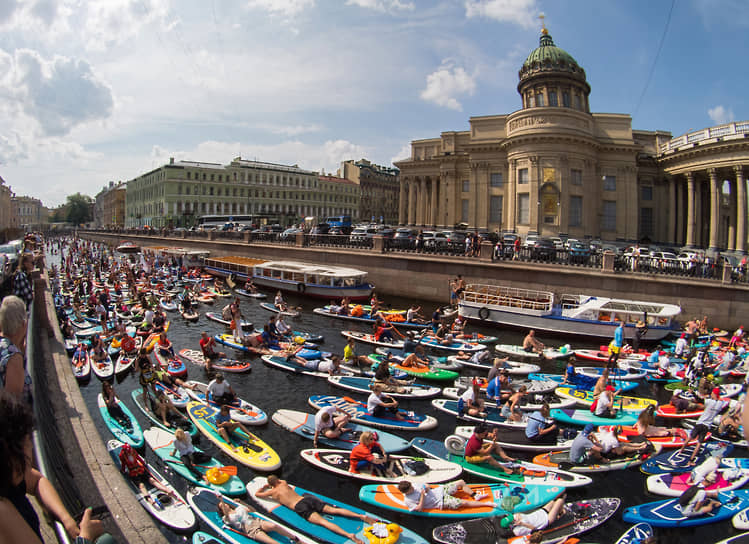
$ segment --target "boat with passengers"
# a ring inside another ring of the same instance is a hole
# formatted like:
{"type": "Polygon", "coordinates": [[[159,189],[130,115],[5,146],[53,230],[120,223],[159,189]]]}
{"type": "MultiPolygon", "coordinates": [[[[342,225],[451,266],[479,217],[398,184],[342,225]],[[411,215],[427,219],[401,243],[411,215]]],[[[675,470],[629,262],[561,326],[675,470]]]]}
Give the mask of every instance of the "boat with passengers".
{"type": "Polygon", "coordinates": [[[676,318],[682,310],[678,305],[620,299],[583,294],[573,295],[569,294],[557,295],[549,291],[535,290],[483,284],[468,284],[459,301],[459,313],[462,317],[484,323],[563,334],[572,334],[600,339],[611,339],[620,321],[625,323],[625,338],[630,339],[634,336],[636,323],[641,320],[648,325],[643,340],[654,341],[660,340],[679,327],[676,318]]]}
{"type": "Polygon", "coordinates": [[[367,281],[368,272],[352,268],[319,264],[314,264],[295,261],[267,261],[254,265],[252,275],[253,282],[256,286],[287,291],[328,300],[340,299],[346,296],[351,301],[368,300],[375,286],[367,281]]]}

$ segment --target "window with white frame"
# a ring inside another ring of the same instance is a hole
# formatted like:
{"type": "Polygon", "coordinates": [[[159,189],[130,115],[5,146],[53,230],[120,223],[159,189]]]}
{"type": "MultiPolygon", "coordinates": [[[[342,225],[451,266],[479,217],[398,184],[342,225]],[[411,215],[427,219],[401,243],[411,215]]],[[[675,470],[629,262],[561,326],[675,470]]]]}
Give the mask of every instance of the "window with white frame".
{"type": "Polygon", "coordinates": [[[530,223],[529,193],[518,194],[518,223],[525,225],[530,223]]]}

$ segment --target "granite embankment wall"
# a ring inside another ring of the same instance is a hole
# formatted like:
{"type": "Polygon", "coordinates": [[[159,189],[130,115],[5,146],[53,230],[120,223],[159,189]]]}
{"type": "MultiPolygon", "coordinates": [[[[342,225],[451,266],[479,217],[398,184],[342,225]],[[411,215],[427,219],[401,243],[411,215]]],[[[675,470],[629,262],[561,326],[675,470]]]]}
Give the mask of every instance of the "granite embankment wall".
{"type": "Polygon", "coordinates": [[[734,330],[749,317],[749,287],[713,280],[691,279],[643,273],[609,272],[598,269],[560,265],[506,261],[493,262],[487,259],[385,252],[376,250],[303,247],[236,240],[203,240],[190,238],[128,235],[93,232],[79,233],[83,238],[114,244],[124,240],[130,240],[141,246],[173,246],[210,251],[212,257],[235,255],[267,259],[287,259],[354,267],[366,270],[379,295],[394,297],[402,296],[432,301],[441,305],[448,301],[450,279],[461,273],[467,282],[499,284],[522,288],[549,290],[558,294],[569,293],[663,302],[679,304],[683,309],[682,320],[708,315],[713,326],[734,330]]]}
{"type": "MultiPolygon", "coordinates": [[[[88,506],[106,506],[110,513],[102,518],[106,529],[119,543],[140,544],[167,544],[168,541],[136,499],[134,494],[114,464],[106,449],[107,437],[100,434],[85,403],[66,353],[45,270],[34,272],[34,313],[28,342],[29,366],[34,382],[37,455],[47,477],[53,482],[68,510],[74,516],[88,506]]],[[[91,387],[99,386],[94,377],[91,387]]]]}

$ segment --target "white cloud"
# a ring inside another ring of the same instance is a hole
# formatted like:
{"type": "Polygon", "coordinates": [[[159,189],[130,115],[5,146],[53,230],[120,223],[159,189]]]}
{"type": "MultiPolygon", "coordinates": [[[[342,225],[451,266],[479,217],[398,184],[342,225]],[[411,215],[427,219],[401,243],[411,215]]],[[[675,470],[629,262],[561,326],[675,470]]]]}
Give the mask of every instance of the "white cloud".
{"type": "Polygon", "coordinates": [[[466,0],[465,4],[466,12],[466,17],[470,18],[477,17],[483,17],[496,20],[500,22],[505,22],[517,24],[524,28],[530,28],[538,24],[537,17],[540,12],[535,0],[466,0]]]}
{"type": "Polygon", "coordinates": [[[708,109],[708,114],[710,118],[714,123],[719,124],[729,123],[735,119],[734,113],[731,108],[726,109],[723,105],[719,105],[715,107],[708,109]]]}
{"type": "Polygon", "coordinates": [[[0,24],[1,24],[11,19],[19,5],[18,0],[2,0],[0,3],[0,24]]]}
{"type": "Polygon", "coordinates": [[[315,5],[315,0],[248,0],[248,6],[252,8],[258,8],[267,11],[273,15],[277,15],[285,17],[291,17],[315,5]]]}
{"type": "Polygon", "coordinates": [[[475,76],[468,74],[463,67],[456,67],[449,61],[444,61],[438,70],[427,76],[426,88],[421,92],[420,96],[423,100],[434,103],[441,106],[460,111],[462,110],[462,106],[457,97],[461,95],[472,95],[476,89],[475,76]]]}
{"type": "Polygon", "coordinates": [[[261,124],[256,127],[258,128],[267,130],[273,134],[285,136],[297,136],[303,134],[322,131],[323,127],[316,124],[283,125],[261,124]]]}
{"type": "Polygon", "coordinates": [[[391,163],[396,163],[394,162],[410,159],[412,150],[411,143],[407,143],[401,148],[391,160],[391,163]]]}
{"type": "Polygon", "coordinates": [[[415,11],[415,4],[412,2],[402,2],[399,0],[346,0],[346,5],[353,5],[381,12],[415,11]]]}

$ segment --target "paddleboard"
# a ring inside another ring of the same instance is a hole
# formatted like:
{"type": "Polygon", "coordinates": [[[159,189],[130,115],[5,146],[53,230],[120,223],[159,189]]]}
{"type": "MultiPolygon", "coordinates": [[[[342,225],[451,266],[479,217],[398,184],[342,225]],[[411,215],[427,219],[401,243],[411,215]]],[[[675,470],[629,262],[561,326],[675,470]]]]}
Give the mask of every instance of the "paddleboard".
{"type": "Polygon", "coordinates": [[[523,358],[561,360],[566,359],[572,356],[574,352],[571,350],[556,350],[552,348],[547,348],[543,350],[543,354],[525,351],[521,345],[497,344],[495,347],[495,351],[505,355],[523,358]]]}
{"type": "MultiPolygon", "coordinates": [[[[505,370],[511,375],[526,375],[530,373],[540,372],[541,369],[539,365],[534,364],[508,360],[500,363],[498,368],[505,370]]],[[[487,363],[479,361],[475,361],[473,357],[467,359],[457,356],[451,356],[446,359],[450,362],[459,364],[464,367],[469,367],[481,370],[488,371],[493,367],[493,361],[490,356],[487,363]]]]}
{"type": "Polygon", "coordinates": [[[597,426],[604,425],[615,425],[630,426],[636,423],[638,416],[638,412],[619,410],[614,418],[609,418],[597,416],[588,409],[578,409],[566,408],[564,409],[557,409],[551,410],[551,417],[556,420],[562,423],[584,426],[591,423],[597,426]]]}
{"type": "Polygon", "coordinates": [[[263,302],[259,304],[259,305],[266,310],[275,313],[281,314],[285,316],[296,317],[300,316],[300,312],[289,307],[285,310],[282,311],[273,304],[271,303],[263,302]]]}
{"type": "MultiPolygon", "coordinates": [[[[664,448],[680,448],[688,439],[689,432],[680,428],[672,428],[667,430],[672,434],[664,436],[648,436],[647,439],[654,444],[659,444],[664,448]]],[[[621,427],[621,432],[617,435],[617,439],[621,442],[629,442],[641,436],[636,427],[632,426],[621,427]]],[[[597,431],[610,432],[613,430],[614,426],[599,426],[597,431]]],[[[689,444],[696,444],[698,440],[694,439],[689,444]]],[[[709,432],[706,438],[707,440],[710,436],[709,432]]]]}
{"type": "MultiPolygon", "coordinates": [[[[535,380],[548,380],[555,381],[562,385],[568,385],[577,387],[579,389],[588,389],[592,390],[597,382],[597,379],[596,379],[576,374],[571,384],[564,384],[564,375],[559,374],[539,373],[532,373],[528,375],[528,379],[535,380]]],[[[637,388],[640,384],[638,382],[624,381],[616,381],[616,387],[624,392],[637,388]]]]}
{"type": "MultiPolygon", "coordinates": [[[[655,399],[650,399],[617,395],[614,400],[614,407],[619,410],[630,410],[639,412],[652,405],[656,407],[658,403],[655,399]]],[[[555,394],[563,398],[573,399],[580,405],[590,407],[596,399],[592,391],[586,390],[582,390],[572,387],[562,386],[555,389],[555,394]]]]}
{"type": "Polygon", "coordinates": [[[213,407],[194,401],[188,404],[187,411],[188,415],[199,430],[222,451],[239,462],[255,470],[268,471],[275,470],[281,466],[281,460],[279,456],[273,449],[254,434],[247,434],[238,429],[229,434],[230,443],[226,442],[223,437],[219,434],[215,424],[215,416],[219,413],[213,407]]]}
{"type": "Polygon", "coordinates": [[[484,422],[505,428],[525,429],[527,422],[524,417],[522,421],[514,421],[507,418],[503,417],[498,409],[488,403],[485,406],[486,417],[478,415],[473,416],[466,413],[460,414],[457,400],[439,398],[431,401],[432,406],[437,409],[463,419],[480,422],[484,422]]]}
{"type": "Polygon", "coordinates": [[[95,360],[91,350],[89,354],[91,369],[96,376],[101,380],[110,380],[114,375],[114,364],[110,355],[106,354],[106,358],[99,361],[95,360]]]}
{"type": "MultiPolygon", "coordinates": [[[[392,397],[418,399],[432,398],[440,394],[442,388],[423,384],[411,383],[407,385],[388,386],[390,390],[386,393],[392,397]]],[[[327,376],[328,382],[338,387],[345,389],[367,394],[371,393],[371,385],[375,383],[373,379],[368,377],[350,376],[335,376],[327,376]]]]}
{"type": "MultiPolygon", "coordinates": [[[[281,409],[272,414],[272,419],[275,423],[289,431],[310,440],[314,439],[315,427],[315,415],[293,410],[281,409]]],[[[359,442],[360,433],[375,430],[371,427],[350,422],[345,426],[351,429],[336,439],[331,439],[321,435],[318,438],[318,443],[333,448],[350,450],[359,442]]],[[[409,447],[408,441],[388,432],[377,430],[378,441],[385,452],[396,452],[404,450],[409,447]]]]}
{"type": "Polygon", "coordinates": [[[402,349],[404,344],[403,340],[377,340],[373,334],[355,331],[346,330],[342,330],[340,334],[347,338],[352,338],[359,342],[384,347],[395,349],[402,349]]]}
{"type": "MultiPolygon", "coordinates": [[[[533,442],[526,437],[524,428],[518,429],[511,429],[499,427],[497,431],[496,443],[505,449],[533,452],[547,452],[550,450],[557,450],[562,451],[570,449],[574,439],[566,439],[559,435],[553,443],[533,442]]],[[[454,435],[466,441],[473,434],[474,426],[456,426],[454,435]]],[[[445,440],[447,448],[451,447],[448,442],[450,437],[445,440]]]]}
{"type": "Polygon", "coordinates": [[[721,503],[721,507],[701,516],[687,517],[683,516],[678,502],[678,498],[646,503],[626,508],[622,516],[623,521],[630,523],[636,523],[645,522],[654,527],[692,527],[726,520],[749,506],[749,490],[738,489],[730,491],[718,493],[718,499],[721,503]]]}
{"type": "Polygon", "coordinates": [[[641,465],[645,460],[659,453],[661,449],[661,445],[653,445],[653,449],[652,453],[633,453],[611,459],[609,463],[598,463],[578,464],[570,462],[569,455],[569,451],[558,451],[538,455],[532,459],[535,464],[550,467],[559,467],[565,470],[583,473],[604,472],[616,470],[620,470],[635,466],[641,465]]]}
{"type": "MultiPolygon", "coordinates": [[[[212,368],[217,371],[232,373],[239,373],[251,370],[251,363],[246,361],[240,361],[227,358],[220,358],[214,360],[212,363],[212,368]]],[[[199,366],[205,366],[205,358],[200,350],[188,349],[187,348],[179,351],[179,356],[199,366]]]]}
{"type": "MultiPolygon", "coordinates": [[[[678,497],[691,485],[690,480],[691,472],[675,472],[670,473],[650,475],[646,480],[646,487],[649,492],[660,495],[672,497],[678,497]]],[[[715,481],[703,486],[706,491],[729,491],[741,487],[749,481],[749,471],[740,469],[727,468],[716,470],[717,477],[715,481]]]]}
{"type": "MultiPolygon", "coordinates": [[[[317,359],[312,366],[304,366],[294,361],[281,356],[269,355],[265,355],[260,358],[267,364],[276,368],[297,374],[302,374],[320,378],[327,378],[331,377],[330,373],[326,371],[317,370],[318,366],[323,361],[331,362],[327,359],[317,359]]],[[[353,373],[342,364],[337,372],[348,375],[353,373]]]]}
{"type": "Polygon", "coordinates": [[[128,421],[119,421],[110,415],[101,392],[97,397],[98,407],[106,426],[119,441],[130,444],[133,448],[139,448],[144,445],[144,441],[142,429],[136,418],[123,402],[119,398],[115,401],[122,411],[127,416],[128,421]]]}
{"type": "Polygon", "coordinates": [[[198,531],[192,534],[192,544],[225,544],[225,542],[217,539],[217,538],[207,533],[200,531],[198,531]]]}
{"type": "Polygon", "coordinates": [[[381,428],[409,431],[425,431],[437,427],[438,422],[434,417],[399,409],[398,414],[403,418],[389,417],[375,417],[367,412],[367,404],[348,397],[340,397],[329,395],[314,395],[309,398],[309,404],[318,410],[325,406],[335,406],[352,416],[352,421],[381,428]]]}
{"type": "MultiPolygon", "coordinates": [[[[621,380],[628,381],[633,381],[643,379],[648,373],[644,370],[625,370],[616,368],[611,370],[610,369],[609,379],[614,382],[621,380]]],[[[593,378],[599,378],[603,373],[604,368],[600,367],[581,366],[575,368],[576,373],[593,378]]]]}
{"type": "MultiPolygon", "coordinates": [[[[427,366],[403,366],[401,363],[405,358],[397,355],[391,355],[390,368],[397,370],[418,378],[439,381],[454,380],[459,376],[458,372],[449,369],[437,368],[433,365],[427,366]]],[[[371,361],[373,370],[386,359],[386,356],[379,354],[370,354],[367,358],[371,361]]]]}
{"type": "Polygon", "coordinates": [[[615,544],[640,544],[654,535],[652,527],[646,523],[639,523],[634,525],[625,531],[615,544]]]}
{"type": "MultiPolygon", "coordinates": [[[[236,396],[235,401],[230,407],[230,416],[234,420],[247,425],[264,425],[267,421],[267,414],[260,408],[236,396]]],[[[189,381],[185,383],[192,387],[185,390],[190,397],[196,401],[207,404],[216,409],[220,409],[220,405],[212,400],[208,400],[206,394],[208,384],[196,381],[189,381]]]]}
{"type": "Polygon", "coordinates": [[[660,474],[674,472],[683,472],[691,469],[700,464],[717,449],[721,448],[725,448],[724,457],[733,449],[733,446],[724,442],[710,441],[704,444],[695,458],[693,465],[689,465],[689,460],[695,446],[688,446],[682,451],[673,451],[654,456],[641,465],[640,470],[646,474],[660,474]]]}
{"type": "Polygon", "coordinates": [[[88,350],[81,345],[74,353],[71,360],[74,374],[77,380],[83,381],[90,378],[91,370],[91,364],[88,350]]]}
{"type": "Polygon", "coordinates": [[[266,294],[258,292],[250,292],[244,289],[235,289],[235,292],[240,295],[249,298],[264,299],[268,296],[266,294]]]}
{"type": "Polygon", "coordinates": [[[131,391],[131,398],[140,411],[148,418],[152,425],[164,430],[172,432],[177,428],[181,428],[192,437],[197,437],[198,433],[197,429],[189,419],[184,416],[178,417],[175,413],[167,411],[167,422],[171,425],[168,427],[164,425],[159,416],[153,413],[151,409],[151,403],[146,407],[143,401],[143,392],[142,388],[138,388],[131,391]]]}

